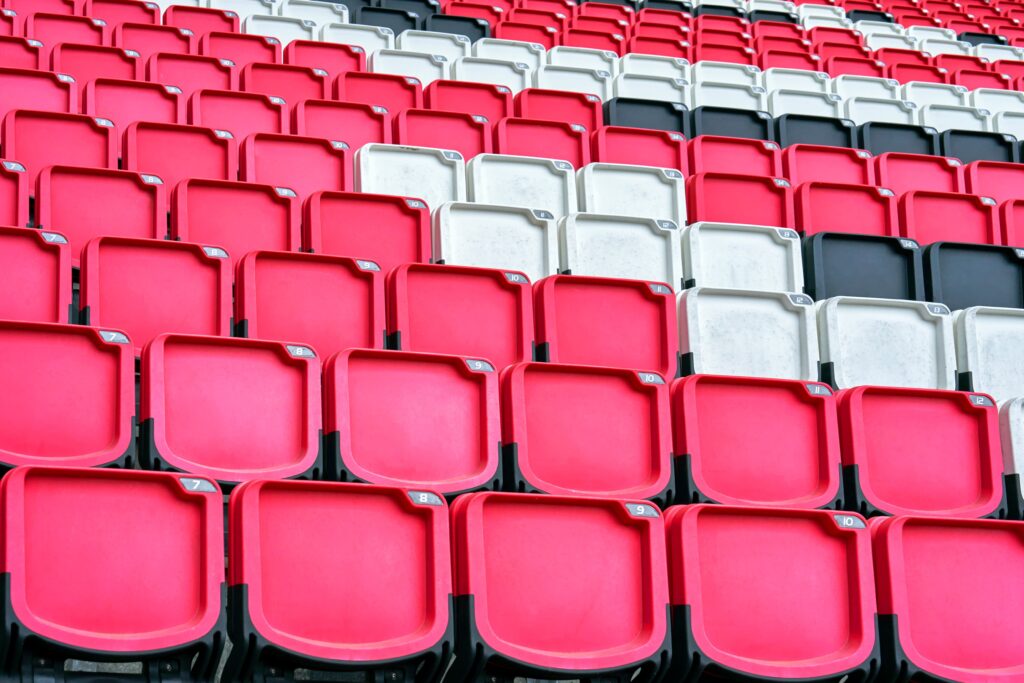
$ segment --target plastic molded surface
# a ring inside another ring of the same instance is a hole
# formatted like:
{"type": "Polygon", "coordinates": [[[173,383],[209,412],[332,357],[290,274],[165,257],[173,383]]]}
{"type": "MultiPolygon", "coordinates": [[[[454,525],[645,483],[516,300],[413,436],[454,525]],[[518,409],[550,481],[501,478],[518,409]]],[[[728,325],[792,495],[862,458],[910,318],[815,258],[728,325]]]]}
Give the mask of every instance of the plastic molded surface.
{"type": "Polygon", "coordinates": [[[465,163],[461,153],[433,148],[375,144],[365,144],[355,155],[356,175],[356,189],[361,192],[392,194],[417,198],[425,201],[431,212],[447,201],[464,201],[466,196],[465,163]]]}
{"type": "Polygon", "coordinates": [[[68,323],[72,298],[71,250],[65,237],[58,233],[20,228],[0,226],[0,272],[4,272],[0,284],[0,319],[58,323],[68,323]]]}
{"type": "Polygon", "coordinates": [[[1024,311],[1018,309],[985,307],[973,307],[953,313],[959,373],[970,373],[971,390],[988,393],[999,403],[1014,398],[1024,396],[1024,368],[1016,359],[1016,351],[1024,341],[1024,311]]]}
{"type": "Polygon", "coordinates": [[[699,222],[687,227],[682,233],[682,253],[685,278],[688,284],[724,288],[798,292],[803,291],[804,281],[801,262],[799,235],[792,229],[724,223],[699,222]]]}
{"type": "Polygon", "coordinates": [[[582,275],[622,278],[668,282],[674,287],[680,287],[683,280],[683,274],[678,227],[673,221],[589,213],[574,213],[562,219],[559,226],[562,271],[582,275]]]}

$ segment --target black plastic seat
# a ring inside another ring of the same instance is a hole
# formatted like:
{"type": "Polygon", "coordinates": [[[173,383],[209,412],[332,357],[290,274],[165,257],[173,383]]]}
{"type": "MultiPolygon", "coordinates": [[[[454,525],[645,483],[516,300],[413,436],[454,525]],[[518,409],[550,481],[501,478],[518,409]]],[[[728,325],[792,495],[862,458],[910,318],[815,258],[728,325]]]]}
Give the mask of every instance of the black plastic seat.
{"type": "Polygon", "coordinates": [[[485,20],[477,18],[442,14],[431,14],[426,19],[424,23],[425,30],[466,36],[472,42],[482,38],[491,37],[490,26],[485,20]]]}
{"type": "Polygon", "coordinates": [[[799,143],[849,148],[857,147],[857,127],[850,119],[840,119],[799,114],[784,114],[774,118],[774,139],[783,147],[799,143]]]}
{"type": "Polygon", "coordinates": [[[692,113],[690,129],[693,137],[704,135],[712,135],[757,139],[773,141],[773,119],[767,112],[751,110],[709,106],[701,106],[694,109],[692,113]]]}
{"type": "Polygon", "coordinates": [[[1017,308],[1024,308],[1024,249],[964,243],[938,242],[928,245],[924,253],[927,300],[945,304],[953,311],[974,306],[987,306],[1017,308]]]}
{"type": "Polygon", "coordinates": [[[981,160],[1003,162],[1017,162],[1019,158],[1018,142],[1016,138],[1010,135],[991,132],[985,132],[958,130],[946,130],[941,135],[942,155],[957,158],[965,164],[981,160]]]}
{"type": "Polygon", "coordinates": [[[941,151],[939,136],[937,131],[914,125],[882,122],[869,122],[858,126],[860,147],[869,151],[875,156],[887,152],[899,152],[917,154],[940,155],[941,151]]]}
{"type": "Polygon", "coordinates": [[[662,130],[687,134],[688,110],[685,105],[670,102],[632,98],[613,98],[603,104],[605,125],[662,130]]]}
{"type": "Polygon", "coordinates": [[[850,296],[910,300],[925,300],[925,290],[921,247],[914,241],[904,238],[838,233],[822,232],[803,239],[803,255],[806,292],[817,301],[836,296],[850,296]]]}
{"type": "Polygon", "coordinates": [[[422,19],[418,14],[404,10],[376,7],[362,7],[356,10],[354,23],[376,26],[390,29],[397,35],[406,30],[420,29],[422,25],[422,19]]]}

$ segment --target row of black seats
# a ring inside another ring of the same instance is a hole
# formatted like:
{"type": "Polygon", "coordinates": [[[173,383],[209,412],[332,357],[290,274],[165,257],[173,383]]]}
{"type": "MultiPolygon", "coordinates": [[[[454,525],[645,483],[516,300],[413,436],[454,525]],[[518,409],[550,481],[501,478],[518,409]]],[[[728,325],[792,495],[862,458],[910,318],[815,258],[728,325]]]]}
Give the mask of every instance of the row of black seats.
{"type": "Polygon", "coordinates": [[[608,100],[604,105],[604,121],[606,125],[653,129],[679,132],[688,137],[711,135],[758,139],[776,142],[783,146],[800,143],[865,149],[876,155],[889,152],[935,155],[958,158],[964,163],[981,160],[1018,163],[1022,158],[1021,143],[1013,135],[953,129],[942,132],[923,126],[873,121],[858,126],[852,120],[788,113],[773,118],[768,112],[712,106],[699,106],[691,111],[684,105],[670,102],[619,97],[608,100]]]}

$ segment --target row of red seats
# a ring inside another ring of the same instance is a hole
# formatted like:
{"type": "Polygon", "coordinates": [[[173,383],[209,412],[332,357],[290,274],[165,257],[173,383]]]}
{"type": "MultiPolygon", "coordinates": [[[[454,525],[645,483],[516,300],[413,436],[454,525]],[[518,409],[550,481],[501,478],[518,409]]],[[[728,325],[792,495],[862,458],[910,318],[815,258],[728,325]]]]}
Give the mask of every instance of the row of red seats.
{"type": "Polygon", "coordinates": [[[0,488],[0,521],[5,541],[1,567],[11,583],[5,606],[18,626],[7,633],[7,661],[29,679],[48,674],[68,656],[142,661],[205,680],[218,668],[227,635],[234,645],[224,675],[235,681],[299,668],[377,671],[397,678],[435,680],[455,652],[456,663],[445,680],[470,681],[485,675],[618,675],[640,682],[699,675],[808,680],[872,677],[895,682],[903,670],[938,679],[975,683],[1017,680],[1024,665],[1014,624],[1024,603],[1024,586],[1018,581],[1024,525],[1012,522],[901,517],[870,521],[849,513],[693,505],[660,510],[647,502],[485,493],[463,496],[450,506],[430,491],[325,483],[257,481],[234,489],[228,513],[228,574],[224,568],[222,498],[216,485],[203,478],[127,471],[21,468],[6,475],[0,488]]]}

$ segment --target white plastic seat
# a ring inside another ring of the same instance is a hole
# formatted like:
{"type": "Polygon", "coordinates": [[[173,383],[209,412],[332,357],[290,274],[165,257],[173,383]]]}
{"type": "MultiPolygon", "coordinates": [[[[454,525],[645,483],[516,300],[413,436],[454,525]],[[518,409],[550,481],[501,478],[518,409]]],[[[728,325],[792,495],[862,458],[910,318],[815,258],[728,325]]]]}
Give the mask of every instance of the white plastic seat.
{"type": "Polygon", "coordinates": [[[931,55],[949,54],[966,55],[971,55],[971,45],[966,42],[953,39],[927,38],[921,38],[918,43],[918,49],[931,55]]]}
{"type": "Polygon", "coordinates": [[[518,206],[549,211],[556,219],[578,211],[575,170],[567,161],[514,155],[478,154],[467,164],[467,175],[469,200],[474,202],[518,206]]]}
{"type": "Polygon", "coordinates": [[[831,377],[838,388],[866,385],[874,385],[955,390],[956,363],[952,318],[945,305],[924,302],[840,296],[818,302],[818,327],[823,377],[831,377]]]}
{"type": "Polygon", "coordinates": [[[845,117],[859,124],[875,121],[890,123],[913,125],[917,124],[917,106],[912,101],[859,97],[853,97],[844,100],[845,117]]]}
{"type": "Polygon", "coordinates": [[[828,17],[846,19],[845,11],[840,7],[832,5],[803,4],[796,7],[799,19],[803,19],[809,17],[828,17]]]}
{"type": "Polygon", "coordinates": [[[640,216],[658,219],[668,219],[679,225],[686,225],[685,187],[683,175],[678,170],[625,164],[601,163],[591,163],[577,171],[577,194],[581,211],[612,215],[640,216]]]}
{"type": "Polygon", "coordinates": [[[937,40],[956,41],[957,36],[954,30],[932,26],[912,26],[907,28],[907,35],[918,40],[937,40]]]}
{"type": "Polygon", "coordinates": [[[694,7],[709,6],[725,7],[737,10],[741,12],[746,12],[745,0],[695,0],[694,7]]]}
{"type": "Polygon", "coordinates": [[[745,0],[746,12],[761,11],[783,13],[796,15],[796,4],[787,0],[745,0]]]}
{"type": "Polygon", "coordinates": [[[689,81],[691,76],[689,63],[686,59],[638,53],[628,53],[619,59],[619,73],[683,79],[689,81]]]}
{"type": "Polygon", "coordinates": [[[763,71],[761,84],[769,93],[774,90],[786,89],[817,93],[830,93],[830,79],[827,73],[810,71],[800,69],[780,68],[770,68],[763,71]]]}
{"type": "Polygon", "coordinates": [[[697,222],[684,229],[681,240],[684,276],[688,286],[794,292],[803,291],[804,282],[799,234],[793,229],[753,225],[707,222],[697,222]]]}
{"type": "Polygon", "coordinates": [[[477,57],[509,61],[526,64],[532,71],[545,63],[546,52],[542,45],[528,42],[491,38],[483,38],[476,41],[472,46],[472,56],[477,57]]]}
{"type": "Polygon", "coordinates": [[[986,110],[965,106],[927,105],[919,108],[919,123],[924,126],[934,128],[940,132],[953,129],[986,132],[991,131],[991,114],[986,110]]]}
{"type": "Polygon", "coordinates": [[[390,28],[356,24],[336,24],[321,25],[319,39],[324,42],[344,44],[362,47],[368,56],[382,49],[394,49],[395,37],[390,28]]]}
{"type": "Polygon", "coordinates": [[[238,16],[240,21],[244,21],[248,17],[254,15],[274,15],[278,14],[278,6],[281,0],[207,0],[207,6],[213,9],[228,10],[235,12],[238,16]]]}
{"type": "Polygon", "coordinates": [[[514,94],[530,86],[532,81],[532,71],[526,63],[479,57],[460,57],[452,62],[451,71],[451,76],[454,80],[487,83],[508,87],[514,94]]]}
{"type": "Polygon", "coordinates": [[[783,89],[770,91],[768,95],[768,111],[774,116],[779,116],[785,114],[803,114],[823,117],[842,118],[842,99],[839,95],[795,90],[783,89]]]}
{"type": "Polygon", "coordinates": [[[689,83],[682,79],[676,79],[658,76],[651,76],[623,73],[615,77],[612,86],[612,97],[620,97],[673,102],[688,106],[691,101],[691,96],[689,83]]]}
{"type": "Polygon", "coordinates": [[[285,46],[294,40],[315,40],[318,32],[318,25],[308,20],[282,16],[274,16],[253,14],[243,20],[242,29],[244,33],[261,35],[278,39],[285,46]]]}
{"type": "Polygon", "coordinates": [[[679,341],[684,368],[692,373],[748,376],[818,381],[818,343],[812,299],[807,294],[696,287],[677,294],[680,335],[679,341]]]}
{"type": "Polygon", "coordinates": [[[431,210],[446,202],[466,200],[466,172],[464,158],[457,152],[432,148],[371,143],[362,146],[355,154],[356,188],[358,192],[396,195],[422,199],[431,210]]]}
{"type": "Polygon", "coordinates": [[[995,114],[1008,111],[1019,112],[1024,112],[1024,93],[1019,91],[983,88],[979,88],[970,92],[968,96],[968,102],[970,106],[981,109],[985,109],[995,114]]]}
{"type": "Polygon", "coordinates": [[[762,72],[757,66],[746,65],[723,62],[701,61],[690,66],[690,79],[692,84],[713,83],[726,83],[750,86],[762,86],[762,72]]]}
{"type": "Polygon", "coordinates": [[[442,55],[395,49],[380,49],[369,56],[368,66],[370,71],[378,73],[387,73],[418,78],[425,87],[436,80],[449,78],[449,61],[442,55]]]}
{"type": "Polygon", "coordinates": [[[902,25],[886,22],[861,20],[854,22],[854,29],[858,31],[866,37],[877,35],[906,36],[906,30],[902,25]]]}
{"type": "Polygon", "coordinates": [[[837,28],[849,30],[853,30],[853,23],[845,18],[841,18],[825,16],[810,16],[802,19],[801,24],[807,30],[820,27],[837,28]]]}
{"type": "Polygon", "coordinates": [[[1006,135],[1011,135],[1020,140],[1024,139],[1024,113],[1006,111],[995,113],[992,118],[993,131],[1006,135]]]}
{"type": "Polygon", "coordinates": [[[1001,441],[1006,477],[1006,487],[1008,495],[1014,498],[1018,510],[1024,510],[1024,397],[1017,397],[1001,404],[999,417],[1001,441]]]}
{"type": "Polygon", "coordinates": [[[903,85],[902,90],[903,99],[912,101],[919,107],[935,104],[953,106],[965,106],[968,92],[965,86],[924,82],[911,82],[903,85]]]}
{"type": "Polygon", "coordinates": [[[871,50],[888,49],[894,49],[915,50],[919,49],[917,40],[906,35],[892,34],[873,34],[866,37],[864,43],[867,48],[871,50]]]}
{"type": "Polygon", "coordinates": [[[561,219],[559,226],[561,269],[579,275],[583,275],[665,282],[678,287],[683,282],[678,227],[673,221],[646,218],[587,213],[573,213],[561,219]]]}
{"type": "Polygon", "coordinates": [[[877,99],[902,100],[900,85],[897,80],[857,75],[848,75],[844,74],[831,79],[832,92],[846,100],[855,97],[863,97],[877,99]]]}
{"type": "Polygon", "coordinates": [[[283,0],[278,6],[279,15],[312,21],[319,26],[337,23],[349,23],[349,10],[345,5],[332,2],[325,2],[321,0],[283,0]]]}
{"type": "Polygon", "coordinates": [[[974,45],[972,51],[974,56],[994,62],[999,60],[1018,61],[1024,61],[1024,49],[1018,47],[1006,45],[984,44],[974,45]]]}
{"type": "Polygon", "coordinates": [[[565,46],[556,46],[549,49],[546,56],[546,63],[551,65],[575,67],[600,71],[606,71],[613,76],[618,73],[618,55],[610,51],[588,48],[565,46]]]}
{"type": "Polygon", "coordinates": [[[455,59],[469,55],[471,51],[471,43],[468,36],[445,33],[417,30],[405,30],[396,37],[396,48],[400,50],[425,53],[436,55],[443,55],[449,62],[453,62],[455,59]]]}
{"type": "Polygon", "coordinates": [[[972,307],[954,312],[953,319],[959,373],[963,376],[968,373],[972,390],[987,393],[999,402],[1024,396],[1024,363],[1020,362],[1021,350],[1024,346],[1024,310],[1008,308],[986,307],[972,307]]]}
{"type": "Polygon", "coordinates": [[[705,82],[693,84],[691,88],[693,103],[693,107],[702,106],[711,106],[760,111],[766,111],[767,101],[765,89],[760,86],[752,86],[727,83],[705,82]]]}
{"type": "Polygon", "coordinates": [[[606,101],[610,96],[611,88],[611,73],[607,71],[555,65],[542,65],[533,72],[533,86],[541,89],[560,90],[595,95],[606,101]]]}
{"type": "Polygon", "coordinates": [[[477,203],[453,202],[443,204],[433,213],[432,224],[434,261],[440,263],[515,270],[523,272],[533,281],[558,272],[559,262],[559,246],[557,222],[550,212],[519,207],[477,203]]]}

